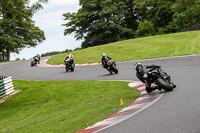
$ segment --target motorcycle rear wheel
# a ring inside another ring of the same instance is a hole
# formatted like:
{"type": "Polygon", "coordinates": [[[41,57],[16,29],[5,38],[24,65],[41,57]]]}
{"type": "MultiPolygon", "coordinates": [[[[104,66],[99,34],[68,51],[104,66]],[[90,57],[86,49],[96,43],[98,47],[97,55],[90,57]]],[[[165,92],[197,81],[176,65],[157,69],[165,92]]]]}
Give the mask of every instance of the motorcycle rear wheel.
{"type": "Polygon", "coordinates": [[[167,91],[172,91],[174,87],[174,85],[169,83],[168,83],[162,79],[160,78],[159,77],[156,81],[156,84],[161,88],[167,91]]]}

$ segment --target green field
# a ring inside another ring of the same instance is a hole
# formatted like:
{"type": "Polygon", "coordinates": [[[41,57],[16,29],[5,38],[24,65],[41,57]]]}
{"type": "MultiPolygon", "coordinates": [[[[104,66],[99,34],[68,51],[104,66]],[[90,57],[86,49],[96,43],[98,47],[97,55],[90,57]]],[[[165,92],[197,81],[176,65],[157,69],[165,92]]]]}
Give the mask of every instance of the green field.
{"type": "Polygon", "coordinates": [[[10,98],[0,105],[0,132],[5,133],[57,133],[55,132],[64,133],[71,133],[82,130],[87,127],[110,116],[112,114],[116,112],[120,109],[128,105],[134,101],[139,95],[139,91],[135,89],[128,87],[128,83],[124,82],[114,81],[21,81],[15,80],[14,83],[15,89],[19,89],[23,91],[19,93],[10,98]],[[124,106],[120,105],[120,98],[122,98],[124,102],[124,106]]]}
{"type": "MultiPolygon", "coordinates": [[[[171,57],[176,56],[189,55],[200,54],[200,31],[195,31],[191,32],[185,32],[172,34],[153,36],[141,38],[127,40],[94,47],[87,48],[85,49],[72,52],[75,58],[75,64],[90,63],[101,62],[101,57],[102,53],[106,53],[108,55],[112,57],[112,59],[118,62],[121,61],[127,61],[136,60],[147,59],[163,57],[171,57]]],[[[47,63],[50,64],[61,64],[65,63],[63,62],[67,54],[63,54],[61,55],[55,56],[50,59],[47,63]]]]}
{"type": "Polygon", "coordinates": [[[3,61],[5,62],[0,62],[0,65],[2,63],[3,64],[4,63],[13,62],[15,61],[3,61]]]}

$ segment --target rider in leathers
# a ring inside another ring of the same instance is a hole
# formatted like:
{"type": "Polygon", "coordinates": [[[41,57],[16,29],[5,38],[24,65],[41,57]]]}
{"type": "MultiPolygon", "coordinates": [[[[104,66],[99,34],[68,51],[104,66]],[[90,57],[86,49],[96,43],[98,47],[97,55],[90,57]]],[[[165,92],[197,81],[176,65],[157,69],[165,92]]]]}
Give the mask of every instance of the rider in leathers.
{"type": "Polygon", "coordinates": [[[161,70],[158,68],[161,68],[161,66],[155,65],[148,65],[144,66],[139,63],[136,63],[134,66],[136,70],[137,74],[136,74],[139,79],[144,83],[145,83],[146,87],[146,89],[147,93],[151,93],[153,91],[157,89],[160,90],[162,89],[157,86],[151,86],[151,83],[144,82],[146,81],[142,78],[148,78],[146,77],[150,78],[152,77],[151,73],[148,73],[151,71],[156,69],[161,70]]]}
{"type": "Polygon", "coordinates": [[[67,58],[66,56],[65,60],[68,60],[70,64],[73,64],[74,62],[74,56],[72,54],[68,53],[67,58]]]}
{"type": "Polygon", "coordinates": [[[107,61],[107,59],[110,60],[112,59],[104,53],[102,55],[102,60],[101,58],[103,67],[107,69],[108,66],[107,65],[106,59],[107,61]]]}
{"type": "Polygon", "coordinates": [[[40,64],[40,56],[38,55],[36,56],[33,57],[33,58],[36,63],[36,64],[40,64]]]}

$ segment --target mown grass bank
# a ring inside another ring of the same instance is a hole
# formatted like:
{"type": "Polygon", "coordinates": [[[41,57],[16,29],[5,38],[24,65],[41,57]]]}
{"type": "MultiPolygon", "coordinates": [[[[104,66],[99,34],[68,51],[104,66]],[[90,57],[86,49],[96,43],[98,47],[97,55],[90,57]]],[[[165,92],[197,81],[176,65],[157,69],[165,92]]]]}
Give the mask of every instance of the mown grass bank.
{"type": "Polygon", "coordinates": [[[79,131],[93,124],[106,118],[120,109],[128,105],[134,101],[139,95],[139,91],[135,89],[128,87],[128,83],[124,82],[114,81],[21,81],[15,80],[14,83],[15,89],[21,89],[22,91],[4,102],[5,103],[0,104],[0,132],[12,133],[20,133],[24,132],[37,133],[53,133],[57,132],[62,133],[72,133],[76,131],[79,131]],[[120,98],[123,98],[124,104],[123,106],[120,106],[120,98]]]}
{"type": "Polygon", "coordinates": [[[5,62],[0,62],[0,64],[11,62],[16,62],[14,61],[3,61],[5,62]]]}
{"type": "MultiPolygon", "coordinates": [[[[75,57],[75,63],[80,64],[85,63],[89,63],[100,62],[102,53],[105,53],[113,58],[113,60],[118,61],[125,61],[136,60],[147,59],[163,57],[171,57],[176,56],[189,55],[200,54],[200,31],[194,31],[192,32],[186,32],[171,34],[154,36],[134,39],[126,40],[99,46],[87,48],[85,49],[72,52],[72,53],[75,57]]],[[[50,64],[61,64],[65,63],[63,62],[67,54],[63,54],[61,55],[55,56],[50,59],[47,63],[50,64]]]]}

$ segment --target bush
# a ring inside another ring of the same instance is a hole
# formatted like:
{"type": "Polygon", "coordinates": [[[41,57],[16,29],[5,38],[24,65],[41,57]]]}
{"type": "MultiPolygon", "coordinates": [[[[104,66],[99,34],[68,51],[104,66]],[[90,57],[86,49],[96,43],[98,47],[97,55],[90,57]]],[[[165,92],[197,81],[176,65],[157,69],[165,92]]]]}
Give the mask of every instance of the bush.
{"type": "Polygon", "coordinates": [[[140,22],[138,28],[136,32],[136,37],[141,37],[148,36],[156,34],[155,33],[154,27],[152,23],[146,20],[142,21],[144,22],[140,22]]]}
{"type": "Polygon", "coordinates": [[[14,61],[20,61],[20,58],[18,58],[14,61]]]}
{"type": "Polygon", "coordinates": [[[177,32],[175,25],[172,24],[174,23],[171,23],[165,27],[161,27],[158,31],[157,34],[164,34],[173,33],[177,32]]]}
{"type": "Polygon", "coordinates": [[[41,53],[41,57],[49,56],[54,55],[65,53],[73,51],[71,49],[67,49],[64,51],[55,51],[49,52],[42,54],[41,53]]]}

